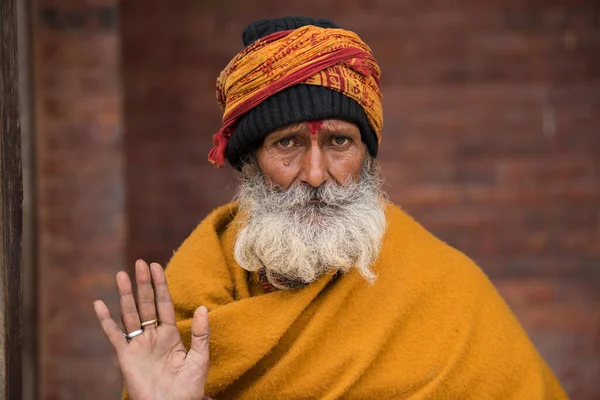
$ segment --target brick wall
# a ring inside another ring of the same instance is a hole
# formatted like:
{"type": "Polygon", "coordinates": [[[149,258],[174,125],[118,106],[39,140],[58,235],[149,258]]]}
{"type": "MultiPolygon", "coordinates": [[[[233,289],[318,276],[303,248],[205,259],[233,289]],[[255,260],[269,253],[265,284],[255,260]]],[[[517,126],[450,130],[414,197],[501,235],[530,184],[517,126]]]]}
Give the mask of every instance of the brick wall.
{"type": "Polygon", "coordinates": [[[37,134],[46,138],[38,154],[40,191],[40,259],[41,293],[40,320],[44,326],[41,353],[44,398],[69,398],[86,384],[118,392],[118,384],[99,334],[91,324],[91,316],[66,303],[108,296],[109,279],[123,256],[128,266],[138,257],[164,262],[205,214],[229,200],[235,191],[234,175],[229,169],[215,170],[206,160],[212,134],[219,129],[220,115],[214,96],[215,77],[241,46],[241,30],[247,22],[261,17],[299,14],[325,16],[360,34],[371,46],[383,70],[385,129],[380,155],[392,200],[401,205],[438,236],[472,256],[492,278],[572,397],[591,400],[600,396],[596,380],[600,373],[600,296],[597,289],[600,281],[600,32],[598,6],[591,1],[517,1],[401,2],[392,0],[350,1],[306,1],[294,7],[270,0],[205,2],[182,0],[177,2],[130,0],[121,4],[122,94],[117,85],[118,38],[113,30],[81,29],[62,33],[46,26],[37,34],[37,134]],[[115,221],[109,237],[87,246],[89,238],[80,234],[107,220],[115,221]],[[123,95],[123,146],[121,155],[120,136],[111,136],[121,125],[116,102],[123,95]],[[72,201],[85,190],[95,191],[89,206],[72,201]],[[80,344],[93,337],[87,348],[62,340],[73,333],[72,326],[81,327],[73,340],[80,344]],[[96,260],[93,249],[114,249],[110,259],[96,260]],[[60,281],[68,270],[76,278],[65,293],[60,281]],[[76,288],[78,283],[96,288],[93,295],[76,288]],[[119,223],[124,220],[129,235],[124,249],[125,237],[119,223]],[[125,204],[120,203],[123,184],[128,192],[125,204]],[[55,313],[63,308],[67,316],[56,321],[55,313]],[[75,256],[61,256],[66,245],[75,256]],[[103,176],[83,165],[96,165],[103,176]],[[121,159],[125,161],[124,175],[119,175],[121,159]],[[83,175],[73,181],[73,170],[83,175]]]}
{"type": "Polygon", "coordinates": [[[48,0],[35,0],[32,9],[35,116],[35,158],[37,249],[37,324],[38,398],[50,400],[67,399],[102,399],[117,398],[121,379],[109,344],[103,336],[93,311],[92,301],[103,298],[116,311],[119,301],[114,292],[114,273],[123,268],[125,238],[120,75],[119,64],[119,40],[116,22],[116,2],[55,2],[48,0]]]}

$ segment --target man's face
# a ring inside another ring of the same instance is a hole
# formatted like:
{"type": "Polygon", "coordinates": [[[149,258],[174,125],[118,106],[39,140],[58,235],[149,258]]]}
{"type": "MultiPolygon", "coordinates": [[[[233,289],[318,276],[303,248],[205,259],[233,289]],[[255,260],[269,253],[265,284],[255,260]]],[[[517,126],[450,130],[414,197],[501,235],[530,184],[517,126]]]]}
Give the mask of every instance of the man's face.
{"type": "Polygon", "coordinates": [[[315,188],[321,186],[324,182],[331,181],[340,185],[349,180],[356,181],[360,176],[366,153],[366,147],[362,141],[359,129],[355,124],[334,118],[321,121],[305,122],[278,129],[267,136],[262,145],[256,152],[257,161],[260,169],[269,182],[276,185],[285,190],[296,183],[306,183],[315,188]]]}
{"type": "Polygon", "coordinates": [[[367,153],[356,125],[338,120],[328,120],[303,123],[281,129],[268,136],[254,158],[243,166],[239,194],[239,210],[243,217],[243,229],[238,233],[234,250],[234,257],[241,267],[249,271],[265,270],[270,282],[280,288],[289,288],[294,285],[281,284],[280,276],[295,282],[310,283],[324,274],[336,271],[346,272],[354,268],[370,282],[376,277],[370,267],[377,258],[386,225],[384,197],[374,160],[367,153]]]}

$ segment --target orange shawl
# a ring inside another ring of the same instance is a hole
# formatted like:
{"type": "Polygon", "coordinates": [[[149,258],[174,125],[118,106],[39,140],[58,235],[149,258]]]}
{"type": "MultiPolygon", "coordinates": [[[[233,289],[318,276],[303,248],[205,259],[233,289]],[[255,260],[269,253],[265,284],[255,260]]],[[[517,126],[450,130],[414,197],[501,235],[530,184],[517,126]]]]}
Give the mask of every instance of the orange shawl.
{"type": "Polygon", "coordinates": [[[354,270],[333,280],[328,275],[302,289],[266,293],[235,261],[232,254],[236,233],[236,207],[228,205],[215,211],[202,222],[176,253],[166,271],[183,339],[189,347],[191,318],[195,309],[202,304],[209,308],[211,361],[206,388],[207,394],[218,399],[322,399],[378,399],[449,399],[558,400],[567,398],[553,374],[539,355],[514,316],[481,270],[467,257],[437,239],[396,206],[389,205],[386,211],[388,226],[379,260],[374,266],[379,278],[371,286],[354,270]]]}

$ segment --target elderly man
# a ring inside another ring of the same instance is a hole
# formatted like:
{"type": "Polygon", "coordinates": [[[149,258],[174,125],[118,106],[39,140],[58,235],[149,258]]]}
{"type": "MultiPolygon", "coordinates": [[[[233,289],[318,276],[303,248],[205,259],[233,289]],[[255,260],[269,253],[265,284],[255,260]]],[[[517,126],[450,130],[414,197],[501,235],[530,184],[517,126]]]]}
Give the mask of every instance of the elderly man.
{"type": "Polygon", "coordinates": [[[567,397],[509,309],[480,269],[467,257],[434,237],[398,207],[389,203],[383,194],[375,160],[381,138],[382,112],[379,85],[380,70],[368,46],[356,35],[322,19],[292,17],[254,22],[242,33],[245,47],[222,72],[217,82],[218,100],[224,112],[222,129],[215,136],[209,159],[219,167],[227,162],[242,172],[238,201],[217,209],[204,220],[176,252],[164,274],[159,264],[136,263],[137,300],[126,272],[116,275],[125,334],[111,318],[103,301],[94,304],[101,325],[115,349],[130,399],[137,399],[351,399],[562,399],[567,397]]]}

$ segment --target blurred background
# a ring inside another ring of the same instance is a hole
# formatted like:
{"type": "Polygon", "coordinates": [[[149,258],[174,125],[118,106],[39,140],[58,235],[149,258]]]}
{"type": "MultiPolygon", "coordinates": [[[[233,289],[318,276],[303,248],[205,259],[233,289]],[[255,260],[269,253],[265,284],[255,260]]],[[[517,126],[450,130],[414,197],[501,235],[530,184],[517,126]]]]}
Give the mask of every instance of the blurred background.
{"type": "Polygon", "coordinates": [[[600,2],[592,0],[344,0],[289,2],[266,0],[31,0],[19,3],[19,43],[24,175],[25,179],[24,288],[25,397],[51,400],[118,398],[122,382],[112,352],[95,319],[91,301],[104,298],[116,314],[118,303],[113,277],[120,268],[130,270],[136,258],[164,263],[208,211],[230,200],[235,192],[235,174],[228,168],[218,170],[206,161],[212,135],[219,130],[221,114],[215,100],[215,81],[219,72],[242,47],[241,32],[246,24],[259,18],[297,15],[325,17],[359,34],[371,47],[383,71],[384,129],[380,155],[390,197],[442,239],[471,256],[489,275],[573,399],[600,399],[600,378],[600,2]]]}

